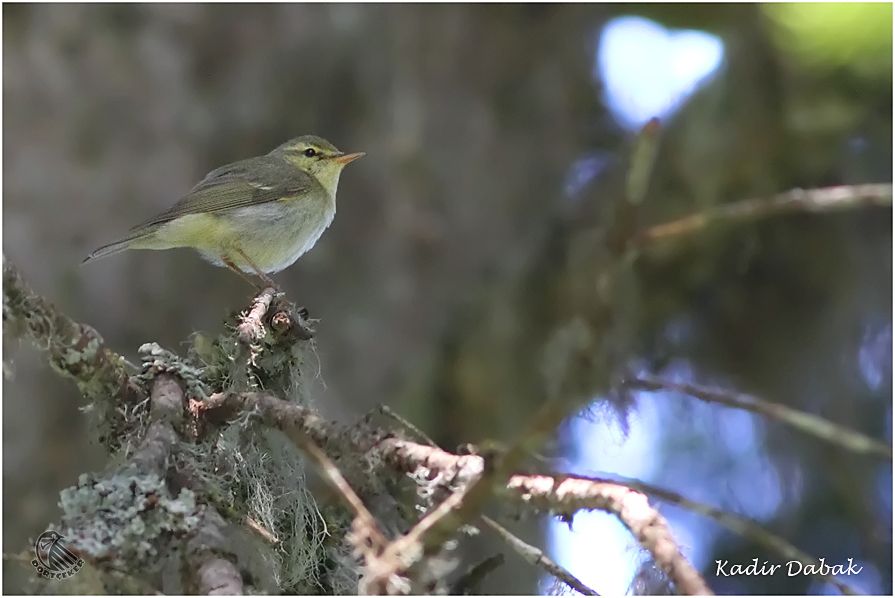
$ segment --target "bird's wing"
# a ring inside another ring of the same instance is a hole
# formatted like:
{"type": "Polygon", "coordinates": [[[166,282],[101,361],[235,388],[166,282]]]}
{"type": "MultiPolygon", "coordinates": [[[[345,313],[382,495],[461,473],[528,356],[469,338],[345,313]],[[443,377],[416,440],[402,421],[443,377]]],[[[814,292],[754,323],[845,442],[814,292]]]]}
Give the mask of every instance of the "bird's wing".
{"type": "Polygon", "coordinates": [[[255,157],[223,166],[211,172],[186,195],[166,211],[132,229],[137,230],[168,222],[182,216],[190,214],[219,212],[264,203],[298,195],[319,184],[309,175],[295,168],[288,169],[288,176],[284,177],[283,164],[270,156],[255,157]]]}

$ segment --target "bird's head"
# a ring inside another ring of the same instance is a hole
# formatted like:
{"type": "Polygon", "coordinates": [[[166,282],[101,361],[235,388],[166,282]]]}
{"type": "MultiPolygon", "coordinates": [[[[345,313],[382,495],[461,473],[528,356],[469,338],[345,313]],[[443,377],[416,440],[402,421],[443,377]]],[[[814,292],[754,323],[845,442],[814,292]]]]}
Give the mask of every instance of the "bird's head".
{"type": "Polygon", "coordinates": [[[317,179],[330,194],[334,194],[336,189],[341,171],[349,163],[364,156],[363,152],[348,153],[342,152],[331,143],[323,138],[311,134],[291,139],[274,150],[271,154],[280,155],[289,163],[317,179]]]}

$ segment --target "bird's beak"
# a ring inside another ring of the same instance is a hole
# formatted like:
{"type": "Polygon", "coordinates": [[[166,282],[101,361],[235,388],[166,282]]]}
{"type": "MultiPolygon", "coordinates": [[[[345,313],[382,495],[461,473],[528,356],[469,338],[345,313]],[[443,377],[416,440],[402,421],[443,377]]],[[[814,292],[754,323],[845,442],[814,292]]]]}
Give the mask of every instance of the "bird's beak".
{"type": "Polygon", "coordinates": [[[332,158],[334,162],[344,165],[346,165],[351,162],[365,156],[365,152],[354,152],[356,153],[342,154],[338,155],[332,158]]]}

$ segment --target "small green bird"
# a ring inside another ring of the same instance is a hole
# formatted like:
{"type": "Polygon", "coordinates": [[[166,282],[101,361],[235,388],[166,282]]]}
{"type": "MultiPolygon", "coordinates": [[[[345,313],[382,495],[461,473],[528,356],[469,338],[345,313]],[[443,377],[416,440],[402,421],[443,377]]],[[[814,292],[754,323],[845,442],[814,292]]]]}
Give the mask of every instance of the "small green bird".
{"type": "Polygon", "coordinates": [[[266,155],[243,160],[214,169],[186,195],[165,212],[135,227],[122,239],[98,248],[87,257],[84,262],[130,249],[160,250],[183,247],[192,247],[214,265],[227,267],[247,279],[246,273],[256,274],[265,284],[276,286],[266,274],[277,272],[287,267],[312,248],[333,219],[336,211],[336,192],[341,172],[347,164],[365,155],[361,152],[344,154],[328,141],[314,135],[306,135],[286,142],[266,155]]]}

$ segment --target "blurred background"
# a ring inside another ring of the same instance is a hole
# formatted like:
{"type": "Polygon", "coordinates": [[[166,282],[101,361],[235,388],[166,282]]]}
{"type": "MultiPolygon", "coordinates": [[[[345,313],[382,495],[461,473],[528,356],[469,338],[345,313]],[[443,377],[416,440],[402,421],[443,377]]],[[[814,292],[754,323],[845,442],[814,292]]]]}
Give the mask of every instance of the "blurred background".
{"type": "MultiPolygon", "coordinates": [[[[592,238],[606,227],[607,210],[621,196],[633,135],[652,116],[662,118],[663,132],[642,218],[654,224],[722,203],[796,188],[892,181],[892,10],[890,4],[756,5],[8,5],[3,6],[3,251],[35,288],[75,319],[97,327],[112,348],[137,361],[137,347],[150,340],[179,351],[193,330],[213,332],[252,295],[244,281],[185,250],[128,253],[80,267],[82,256],[171,204],[213,167],[268,151],[293,136],[315,132],[347,151],[368,152],[341,177],[337,218],[314,250],[276,280],[319,320],[315,402],[326,415],[348,421],[385,402],[448,447],[489,439],[507,441],[547,394],[552,348],[586,310],[592,238]]],[[[892,593],[892,463],[852,454],[756,416],[667,393],[615,393],[612,382],[624,373],[643,372],[746,392],[822,416],[890,443],[892,415],[892,211],[876,208],[821,215],[791,215],[714,232],[639,257],[613,335],[597,335],[610,368],[590,386],[593,408],[568,420],[547,451],[569,472],[640,478],[758,521],[805,551],[833,563],[854,559],[864,570],[846,580],[864,593],[892,593]]],[[[3,550],[17,553],[58,517],[58,493],[86,471],[103,469],[107,457],[89,435],[75,388],[59,379],[32,347],[4,338],[3,429],[3,550]]],[[[637,544],[608,514],[578,514],[571,526],[545,518],[507,523],[602,593],[620,593],[644,578],[637,544]]],[[[828,593],[834,588],[807,576],[715,577],[714,559],[740,563],[782,559],[696,515],[659,502],[685,552],[718,593],[828,593]]],[[[511,555],[481,589],[498,593],[557,592],[551,580],[511,555]]],[[[465,550],[470,563],[505,549],[485,533],[465,550]]],[[[20,592],[30,571],[4,560],[4,592],[20,592]]]]}

